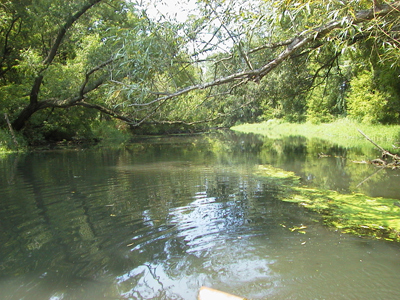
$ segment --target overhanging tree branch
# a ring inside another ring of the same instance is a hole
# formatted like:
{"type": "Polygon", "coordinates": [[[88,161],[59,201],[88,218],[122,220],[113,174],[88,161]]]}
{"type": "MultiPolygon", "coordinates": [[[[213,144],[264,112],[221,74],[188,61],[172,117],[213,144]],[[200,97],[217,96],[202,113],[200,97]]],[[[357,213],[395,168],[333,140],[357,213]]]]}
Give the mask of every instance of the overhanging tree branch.
{"type": "MultiPolygon", "coordinates": [[[[117,59],[112,58],[108,60],[95,67],[86,73],[84,82],[81,87],[80,90],[79,94],[81,99],[84,99],[84,94],[87,93],[87,85],[89,82],[91,74],[92,75],[96,72],[102,69],[106,66],[114,62],[117,59]]],[[[100,80],[102,81],[98,83],[100,84],[104,83],[103,82],[103,80],[100,80]]]]}
{"type": "Polygon", "coordinates": [[[90,9],[96,4],[104,0],[90,0],[81,7],[81,9],[74,14],[69,17],[64,24],[60,29],[55,41],[50,50],[48,55],[44,61],[42,63],[46,66],[50,65],[53,61],[62,42],[67,32],[76,21],[90,9]]]}
{"type": "Polygon", "coordinates": [[[2,53],[2,57],[0,61],[0,77],[4,75],[5,73],[11,69],[10,65],[6,68],[3,67],[4,64],[8,57],[11,52],[9,45],[9,39],[12,31],[17,21],[20,21],[20,17],[18,15],[11,20],[9,27],[6,32],[4,38],[2,53]]]}
{"type": "MultiPolygon", "coordinates": [[[[257,69],[252,69],[251,64],[249,65],[249,69],[234,73],[208,82],[191,85],[166,95],[157,94],[159,97],[145,103],[134,103],[127,106],[132,107],[141,107],[149,112],[140,118],[133,118],[119,113],[103,105],[89,103],[87,97],[88,93],[99,88],[107,79],[103,72],[100,77],[97,72],[114,61],[111,59],[96,67],[86,73],[81,85],[77,86],[75,96],[67,99],[50,99],[39,101],[38,97],[44,77],[45,71],[53,62],[57,54],[57,52],[68,30],[81,16],[97,3],[103,0],[92,0],[87,2],[80,10],[66,20],[63,26],[59,31],[53,44],[47,56],[42,63],[42,70],[39,72],[32,85],[30,97],[30,104],[24,109],[13,123],[14,129],[18,130],[22,129],[25,123],[33,113],[41,109],[52,107],[57,108],[62,108],[74,106],[80,106],[98,110],[109,115],[134,125],[138,126],[149,120],[158,112],[161,107],[171,99],[185,94],[195,90],[202,90],[226,84],[233,86],[237,83],[241,84],[249,81],[253,81],[257,82],[264,77],[290,57],[297,54],[305,49],[311,49],[310,44],[317,40],[321,40],[327,35],[336,29],[340,28],[344,28],[350,24],[355,24],[364,22],[393,13],[399,14],[400,1],[396,1],[390,4],[383,5],[378,8],[358,12],[352,17],[349,16],[345,21],[334,21],[297,34],[294,38],[272,44],[267,44],[253,49],[244,54],[247,58],[247,55],[267,48],[280,49],[281,51],[278,55],[257,69]],[[96,80],[93,78],[96,72],[96,80]]],[[[177,124],[183,124],[186,122],[177,120],[177,124]]]]}
{"type": "Polygon", "coordinates": [[[134,120],[122,114],[120,114],[108,108],[101,105],[89,103],[84,101],[80,101],[75,104],[75,105],[97,110],[112,117],[123,121],[129,123],[134,123],[134,120]]]}
{"type": "MultiPolygon", "coordinates": [[[[35,77],[34,83],[31,90],[30,97],[30,103],[35,106],[38,101],[38,96],[43,79],[44,78],[43,73],[52,63],[63,40],[67,32],[77,20],[96,4],[103,0],[92,0],[86,3],[80,10],[73,15],[71,15],[61,27],[53,44],[47,56],[43,62],[43,67],[36,78],[35,77]]],[[[18,128],[15,129],[19,130],[18,128]]]]}
{"type": "Polygon", "coordinates": [[[43,66],[34,80],[31,90],[30,95],[30,102],[21,112],[18,117],[14,121],[12,125],[15,130],[19,131],[25,126],[25,122],[38,110],[43,106],[39,102],[39,98],[38,100],[40,90],[44,77],[44,72],[52,63],[65,36],[67,32],[77,20],[96,4],[104,0],[90,0],[83,5],[76,13],[72,15],[68,18],[60,29],[47,57],[43,61],[43,66]]]}
{"type": "Polygon", "coordinates": [[[133,103],[128,106],[148,106],[160,102],[164,102],[175,97],[185,94],[194,90],[199,90],[230,83],[237,80],[259,81],[293,54],[304,47],[311,42],[321,39],[335,29],[341,28],[345,26],[349,23],[356,24],[371,20],[377,17],[382,17],[394,12],[399,13],[400,5],[400,1],[396,1],[390,4],[386,4],[374,9],[358,11],[353,17],[348,17],[347,22],[339,21],[332,21],[328,23],[300,33],[295,37],[279,43],[262,46],[249,51],[249,53],[258,51],[262,49],[274,47],[286,46],[286,48],[276,57],[263,66],[257,69],[238,72],[206,83],[194,85],[185,88],[165,96],[153,100],[146,103],[133,103]]]}

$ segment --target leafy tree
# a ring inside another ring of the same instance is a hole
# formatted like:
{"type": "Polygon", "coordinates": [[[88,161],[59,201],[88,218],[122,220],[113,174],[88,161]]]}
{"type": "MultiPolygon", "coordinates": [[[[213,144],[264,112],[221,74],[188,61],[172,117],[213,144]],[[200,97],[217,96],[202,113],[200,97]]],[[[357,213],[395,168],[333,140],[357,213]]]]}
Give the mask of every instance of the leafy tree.
{"type": "Polygon", "coordinates": [[[167,78],[175,89],[187,83],[189,76],[188,67],[172,68],[181,53],[177,46],[176,30],[167,24],[155,24],[124,1],[117,0],[64,1],[7,2],[3,6],[3,14],[8,16],[8,24],[3,25],[2,36],[3,49],[13,46],[13,51],[3,50],[2,71],[3,83],[0,88],[4,101],[1,105],[2,110],[7,111],[13,121],[13,127],[17,130],[25,129],[26,133],[31,136],[36,132],[57,138],[71,138],[71,134],[78,134],[99,117],[98,111],[130,123],[150,113],[146,110],[133,108],[132,102],[140,105],[149,101],[158,94],[167,78]],[[96,110],[89,112],[84,108],[91,108],[96,110]]]}
{"type": "Polygon", "coordinates": [[[387,103],[386,95],[383,94],[374,88],[374,84],[372,80],[373,76],[372,76],[371,72],[365,71],[352,80],[352,84],[351,91],[348,98],[349,115],[363,122],[368,123],[376,123],[380,121],[385,117],[385,113],[384,108],[387,103]]]}
{"type": "MultiPolygon", "coordinates": [[[[82,48],[87,46],[89,38],[84,36],[92,36],[92,43],[99,43],[100,40],[95,41],[95,27],[100,27],[93,12],[90,16],[88,12],[102,1],[88,1],[84,4],[80,1],[46,1],[8,1],[1,6],[3,14],[8,15],[6,27],[8,31],[2,30],[2,39],[3,49],[9,48],[11,50],[3,50],[2,83],[0,92],[5,100],[1,105],[2,109],[12,114],[13,125],[16,130],[22,129],[33,114],[39,111],[47,110],[59,107],[68,107],[73,106],[91,91],[98,87],[100,80],[98,74],[107,63],[104,56],[100,57],[89,51],[95,48],[93,44],[87,49],[82,48]],[[97,59],[83,60],[84,56],[90,56],[97,57],[97,59]],[[81,20],[82,24],[77,24],[77,20],[81,20]]],[[[50,112],[46,111],[41,119],[45,119],[50,112]]],[[[113,4],[121,6],[122,2],[114,1],[113,4]]]]}
{"type": "MultiPolygon", "coordinates": [[[[373,4],[369,1],[353,0],[345,3],[334,1],[227,1],[199,0],[200,16],[190,18],[184,24],[164,19],[153,20],[137,5],[120,0],[52,1],[43,0],[29,1],[2,1],[0,13],[4,20],[0,26],[0,94],[4,100],[0,105],[1,109],[9,114],[15,129],[35,132],[38,127],[45,128],[48,135],[62,127],[71,132],[78,132],[106,115],[122,120],[133,127],[167,125],[182,127],[212,120],[229,125],[233,123],[259,119],[263,112],[265,117],[279,116],[294,120],[302,120],[305,110],[319,118],[318,106],[322,109],[322,116],[346,114],[345,100],[340,91],[343,54],[349,49],[359,49],[361,44],[369,41],[373,50],[370,57],[377,57],[382,66],[373,63],[373,78],[382,82],[391,81],[383,75],[390,64],[396,64],[398,57],[398,24],[400,2],[373,4]],[[321,106],[317,100],[325,96],[321,106]],[[80,120],[83,127],[75,126],[80,120]]],[[[397,111],[396,81],[392,80],[392,91],[379,91],[386,97],[390,97],[385,109],[397,111]]],[[[361,78],[361,72],[350,70],[352,75],[361,78]]],[[[395,112],[389,119],[397,118],[395,112]]]]}
{"type": "Polygon", "coordinates": [[[312,82],[313,80],[312,88],[307,91],[307,120],[313,122],[328,122],[333,120],[333,118],[347,115],[347,110],[346,97],[349,85],[349,81],[351,76],[348,72],[347,68],[343,66],[343,64],[339,56],[331,53],[330,59],[326,58],[324,59],[325,63],[317,63],[311,64],[310,69],[313,69],[312,82]]]}

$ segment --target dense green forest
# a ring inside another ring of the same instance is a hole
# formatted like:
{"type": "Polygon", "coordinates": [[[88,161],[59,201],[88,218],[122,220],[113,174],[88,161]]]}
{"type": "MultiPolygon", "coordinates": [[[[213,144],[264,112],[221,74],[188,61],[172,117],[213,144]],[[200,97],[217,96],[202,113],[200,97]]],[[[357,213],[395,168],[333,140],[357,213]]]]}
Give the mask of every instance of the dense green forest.
{"type": "Polygon", "coordinates": [[[400,39],[400,1],[381,1],[351,0],[347,1],[303,0],[268,1],[264,0],[196,0],[196,6],[182,22],[168,15],[152,16],[146,8],[161,6],[163,0],[149,0],[149,3],[119,0],[0,0],[0,148],[10,148],[47,141],[94,140],[119,132],[142,134],[197,131],[220,126],[226,127],[245,122],[256,122],[276,118],[292,122],[328,122],[337,118],[348,117],[363,123],[400,124],[400,39]]]}

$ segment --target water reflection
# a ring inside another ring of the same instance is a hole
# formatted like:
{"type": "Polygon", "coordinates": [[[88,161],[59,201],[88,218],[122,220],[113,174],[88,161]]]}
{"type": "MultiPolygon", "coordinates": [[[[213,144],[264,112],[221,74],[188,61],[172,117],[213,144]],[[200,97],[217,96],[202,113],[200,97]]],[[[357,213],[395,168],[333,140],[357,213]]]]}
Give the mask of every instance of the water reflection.
{"type": "Polygon", "coordinates": [[[359,182],[374,170],[369,166],[350,163],[350,158],[362,155],[358,149],[341,149],[335,146],[296,137],[271,141],[255,136],[226,133],[223,137],[200,136],[137,142],[119,149],[66,150],[15,156],[0,160],[0,288],[3,299],[195,299],[198,288],[205,285],[254,299],[360,299],[399,298],[399,245],[346,236],[323,227],[318,216],[294,205],[280,201],[281,187],[274,181],[252,176],[255,165],[268,163],[296,172],[305,182],[342,191],[361,191],[373,194],[400,196],[396,188],[380,190],[379,186],[392,185],[399,175],[396,171],[384,170],[357,188],[359,182]],[[325,153],[331,156],[320,160],[317,153],[325,153]],[[304,225],[304,233],[294,229],[304,225]]]}

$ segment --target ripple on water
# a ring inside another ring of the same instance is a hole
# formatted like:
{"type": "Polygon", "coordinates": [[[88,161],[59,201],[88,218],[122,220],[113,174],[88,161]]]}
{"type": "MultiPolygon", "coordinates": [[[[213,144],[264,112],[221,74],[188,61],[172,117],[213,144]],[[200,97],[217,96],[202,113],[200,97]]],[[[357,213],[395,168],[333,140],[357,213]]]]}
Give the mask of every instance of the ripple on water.
{"type": "MultiPolygon", "coordinates": [[[[284,222],[290,222],[284,211],[269,213],[268,205],[272,204],[265,200],[261,206],[243,212],[239,208],[245,204],[236,199],[222,200],[217,197],[209,197],[207,193],[199,192],[188,205],[170,208],[167,217],[159,224],[152,224],[153,228],[143,228],[133,234],[130,251],[144,253],[148,248],[160,243],[163,254],[156,255],[157,259],[132,269],[119,279],[120,288],[128,295],[152,295],[158,299],[172,297],[186,299],[195,298],[195,290],[202,285],[207,285],[254,299],[358,299],[379,299],[382,294],[393,299],[399,297],[399,290],[394,288],[392,276],[398,277],[388,263],[375,262],[374,255],[379,255],[376,249],[368,249],[364,252],[353,245],[355,237],[343,236],[338,233],[328,231],[317,223],[307,224],[306,233],[302,234],[277,224],[277,218],[284,222]],[[388,274],[386,278],[377,278],[378,274],[388,274]]],[[[398,263],[398,256],[392,259],[398,263]]],[[[254,199],[263,197],[253,195],[254,199]]]]}
{"type": "MultiPolygon", "coordinates": [[[[22,199],[1,201],[2,212],[11,224],[18,223],[20,227],[8,226],[16,232],[9,236],[0,236],[5,240],[3,254],[16,249],[14,254],[35,255],[34,259],[22,261],[22,270],[28,262],[33,271],[39,263],[50,267],[45,276],[28,275],[12,284],[7,295],[12,295],[14,289],[30,287],[25,283],[31,280],[37,291],[43,287],[55,287],[54,296],[68,284],[65,295],[71,295],[78,291],[88,299],[110,298],[155,299],[195,299],[198,288],[205,285],[253,299],[400,299],[399,247],[380,242],[363,240],[330,231],[314,220],[318,219],[295,205],[278,201],[280,187],[246,175],[234,166],[214,172],[216,168],[205,170],[190,164],[173,162],[135,165],[126,167],[88,169],[68,183],[63,182],[56,186],[54,182],[30,181],[21,190],[22,199]],[[306,226],[303,234],[294,229],[302,225],[306,226]],[[27,240],[22,251],[17,244],[27,240]],[[89,298],[90,291],[101,296],[89,298]],[[96,176],[106,169],[104,176],[96,176]]],[[[13,271],[14,261],[2,260],[1,266],[13,271]]],[[[0,280],[2,294],[6,284],[0,280]]]]}

